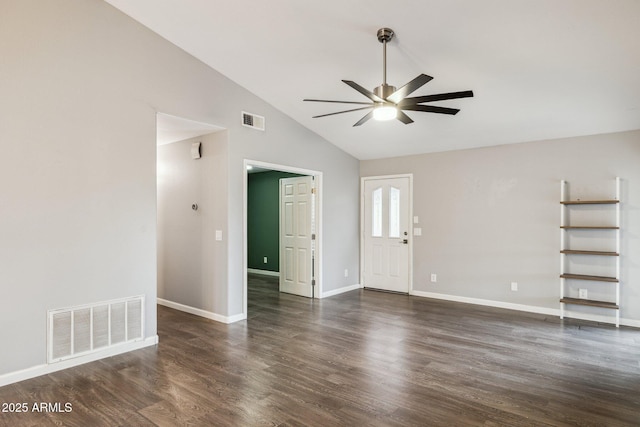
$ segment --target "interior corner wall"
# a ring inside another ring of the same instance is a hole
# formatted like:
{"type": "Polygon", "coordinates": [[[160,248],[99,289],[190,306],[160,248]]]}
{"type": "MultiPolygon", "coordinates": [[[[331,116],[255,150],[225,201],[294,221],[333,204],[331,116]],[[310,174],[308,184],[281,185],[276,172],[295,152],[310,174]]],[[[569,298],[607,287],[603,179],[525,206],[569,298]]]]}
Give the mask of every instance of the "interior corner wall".
{"type": "Polygon", "coordinates": [[[216,230],[225,236],[227,232],[227,163],[228,133],[223,131],[186,140],[158,146],[158,298],[212,313],[218,313],[226,309],[226,289],[216,284],[226,283],[227,265],[225,240],[216,240],[216,230]],[[193,159],[191,155],[191,145],[196,142],[201,142],[201,158],[193,159]],[[198,209],[193,209],[195,203],[198,209]]]}
{"type": "Polygon", "coordinates": [[[296,174],[278,171],[266,171],[248,174],[247,203],[247,265],[249,269],[275,272],[279,272],[279,231],[280,227],[279,216],[279,179],[300,176],[296,174]],[[266,257],[267,262],[263,262],[266,257]]]}
{"type": "MultiPolygon", "coordinates": [[[[385,159],[360,161],[360,176],[414,173],[414,215],[418,217],[422,235],[413,237],[414,290],[447,296],[469,298],[557,310],[559,305],[560,180],[568,180],[573,197],[592,198],[615,198],[615,176],[622,178],[621,318],[638,322],[640,318],[640,265],[635,261],[640,253],[640,223],[637,212],[640,208],[640,131],[534,142],[385,159]],[[518,292],[511,291],[510,282],[518,282],[518,292]],[[437,283],[430,283],[430,273],[437,273],[437,283]]],[[[597,308],[583,307],[587,314],[612,315],[597,308]]]]}
{"type": "Polygon", "coordinates": [[[358,282],[357,272],[344,279],[343,270],[358,271],[358,161],[195,58],[101,0],[71,1],[5,0],[0,3],[0,94],[0,285],[4,294],[0,300],[0,325],[0,342],[12,344],[0,351],[0,375],[46,365],[46,310],[145,294],[145,338],[157,335],[156,319],[157,239],[156,224],[156,112],[161,112],[223,127],[229,131],[227,201],[221,201],[227,214],[227,232],[223,237],[227,276],[214,283],[214,310],[222,316],[243,314],[243,206],[244,158],[320,171],[324,173],[324,252],[322,273],[327,291],[358,282]],[[241,126],[240,111],[249,111],[266,117],[266,131],[261,132],[241,126]]]}

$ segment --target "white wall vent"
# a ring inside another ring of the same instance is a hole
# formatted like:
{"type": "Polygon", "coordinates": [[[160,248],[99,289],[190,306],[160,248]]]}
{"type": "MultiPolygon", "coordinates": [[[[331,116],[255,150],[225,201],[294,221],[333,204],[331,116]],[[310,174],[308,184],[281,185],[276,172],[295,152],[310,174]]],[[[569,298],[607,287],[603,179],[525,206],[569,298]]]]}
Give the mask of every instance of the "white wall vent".
{"type": "Polygon", "coordinates": [[[63,309],[48,310],[48,363],[53,363],[94,352],[123,343],[143,340],[144,334],[144,296],[137,296],[128,298],[63,309]]]}
{"type": "Polygon", "coordinates": [[[245,112],[243,110],[242,115],[242,125],[244,126],[263,131],[265,130],[265,118],[254,114],[245,112]]]}

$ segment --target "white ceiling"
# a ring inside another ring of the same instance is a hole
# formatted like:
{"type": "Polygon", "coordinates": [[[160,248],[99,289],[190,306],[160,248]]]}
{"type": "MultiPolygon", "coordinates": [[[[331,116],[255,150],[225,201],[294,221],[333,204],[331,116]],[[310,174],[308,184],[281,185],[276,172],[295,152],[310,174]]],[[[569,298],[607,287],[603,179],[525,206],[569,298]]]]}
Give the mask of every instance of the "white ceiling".
{"type": "Polygon", "coordinates": [[[311,2],[296,0],[135,0],[105,0],[260,97],[316,133],[360,159],[366,159],[640,129],[640,0],[326,0],[311,2]],[[471,89],[476,97],[432,103],[462,109],[456,116],[408,111],[415,123],[369,121],[361,127],[352,127],[366,112],[353,112],[314,120],[311,116],[354,107],[348,105],[305,103],[303,98],[367,101],[364,97],[340,81],[347,78],[371,90],[382,83],[382,45],[376,40],[377,29],[385,26],[394,29],[397,35],[388,46],[388,83],[399,87],[423,72],[435,78],[416,92],[414,96],[471,89]]]}
{"type": "Polygon", "coordinates": [[[157,145],[162,145],[184,140],[220,131],[224,128],[199,122],[178,117],[158,112],[156,121],[157,125],[157,145]]]}

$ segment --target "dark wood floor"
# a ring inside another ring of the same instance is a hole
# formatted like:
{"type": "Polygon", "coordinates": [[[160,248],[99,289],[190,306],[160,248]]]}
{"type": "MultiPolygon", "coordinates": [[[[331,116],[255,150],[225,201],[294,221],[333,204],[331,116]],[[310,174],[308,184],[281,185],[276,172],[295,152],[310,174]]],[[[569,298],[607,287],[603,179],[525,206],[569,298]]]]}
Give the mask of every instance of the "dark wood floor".
{"type": "Polygon", "coordinates": [[[158,308],[159,345],[0,388],[0,402],[49,402],[72,403],[72,413],[0,413],[1,426],[269,426],[431,426],[640,426],[640,331],[490,308],[370,291],[355,291],[323,300],[312,300],[278,293],[274,280],[251,276],[248,321],[225,325],[163,307],[158,308]]]}

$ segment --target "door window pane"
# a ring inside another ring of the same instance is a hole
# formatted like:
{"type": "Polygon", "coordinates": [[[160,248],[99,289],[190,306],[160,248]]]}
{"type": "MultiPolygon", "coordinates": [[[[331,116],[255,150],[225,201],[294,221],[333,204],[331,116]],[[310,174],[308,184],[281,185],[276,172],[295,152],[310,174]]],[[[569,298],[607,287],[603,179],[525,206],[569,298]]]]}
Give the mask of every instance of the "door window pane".
{"type": "Polygon", "coordinates": [[[378,188],[372,192],[372,237],[382,237],[382,188],[378,188]]]}
{"type": "Polygon", "coordinates": [[[400,237],[400,190],[392,186],[389,191],[389,237],[394,237],[392,238],[400,237]]]}

